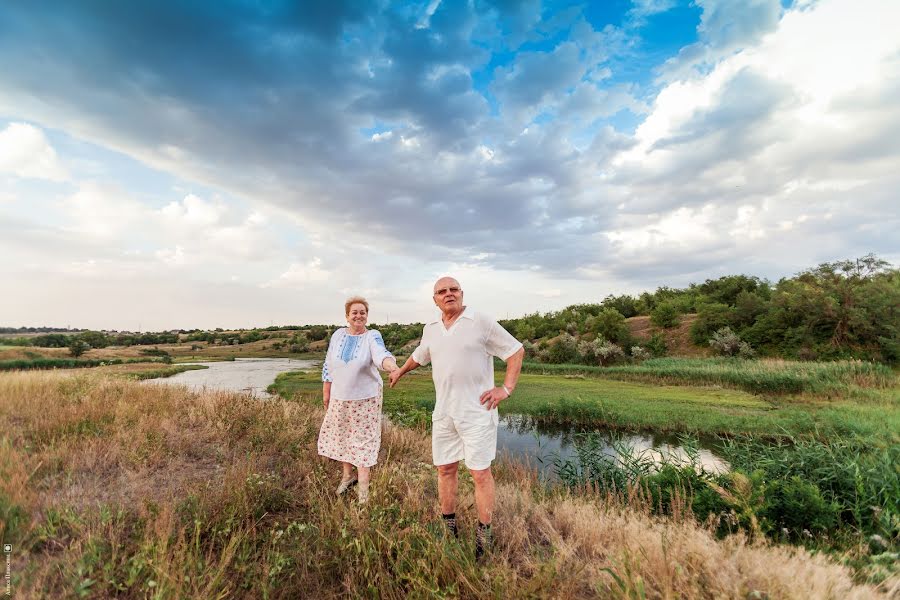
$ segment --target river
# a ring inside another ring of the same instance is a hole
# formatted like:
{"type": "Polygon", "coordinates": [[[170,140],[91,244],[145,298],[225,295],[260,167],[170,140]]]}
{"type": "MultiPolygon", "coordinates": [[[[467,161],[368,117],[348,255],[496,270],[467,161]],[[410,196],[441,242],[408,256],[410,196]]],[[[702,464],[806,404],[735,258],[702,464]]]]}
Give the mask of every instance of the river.
{"type": "MultiPolygon", "coordinates": [[[[577,448],[583,433],[590,432],[596,434],[594,441],[602,444],[604,452],[613,457],[617,448],[628,447],[632,454],[642,456],[658,462],[663,455],[670,460],[684,460],[688,455],[676,436],[647,433],[615,433],[608,430],[556,423],[537,422],[523,415],[506,415],[501,418],[498,434],[498,452],[529,463],[544,476],[552,478],[554,458],[571,459],[577,455],[577,448]]],[[[186,371],[167,378],[147,380],[148,383],[184,385],[194,389],[219,389],[249,393],[259,397],[270,397],[266,390],[279,373],[317,368],[320,362],[313,360],[240,358],[232,361],[190,363],[207,366],[207,369],[186,371]]],[[[714,445],[707,441],[701,440],[698,456],[699,461],[707,470],[722,471],[727,469],[726,463],[716,456],[714,445]]]]}

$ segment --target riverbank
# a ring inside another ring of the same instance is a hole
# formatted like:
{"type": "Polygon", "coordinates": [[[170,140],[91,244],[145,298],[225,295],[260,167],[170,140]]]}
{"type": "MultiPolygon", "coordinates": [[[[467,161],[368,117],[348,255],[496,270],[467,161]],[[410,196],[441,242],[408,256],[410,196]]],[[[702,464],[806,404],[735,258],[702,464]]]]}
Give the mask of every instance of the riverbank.
{"type": "Polygon", "coordinates": [[[374,471],[371,504],[361,511],[354,503],[332,496],[339,470],[315,454],[315,440],[322,413],[314,404],[259,399],[232,393],[192,393],[180,387],[146,386],[93,372],[0,373],[0,509],[4,540],[14,544],[11,566],[13,593],[23,597],[104,596],[168,598],[246,596],[281,598],[379,595],[384,598],[437,595],[483,597],[879,598],[900,590],[896,577],[877,587],[854,583],[851,571],[832,558],[738,534],[721,540],[686,513],[656,518],[638,496],[606,496],[586,490],[549,489],[536,483],[533,474],[505,461],[497,464],[496,550],[483,568],[472,562],[472,480],[462,476],[460,510],[463,534],[460,543],[443,539],[436,512],[436,485],[427,435],[397,426],[386,430],[378,467],[374,471]]]}
{"type": "MultiPolygon", "coordinates": [[[[736,389],[690,385],[664,385],[607,379],[575,373],[549,375],[524,373],[513,396],[499,405],[501,414],[523,414],[550,421],[584,423],[603,428],[732,436],[747,434],[766,437],[811,436],[821,438],[854,435],[886,441],[894,438],[900,430],[900,401],[896,389],[861,390],[864,400],[851,396],[839,400],[808,395],[757,395],[736,389]]],[[[430,374],[426,371],[416,371],[406,376],[396,388],[385,392],[384,409],[391,418],[402,424],[428,426],[435,396],[430,374]]],[[[270,389],[286,398],[295,398],[315,404],[321,401],[321,382],[317,372],[298,372],[281,374],[270,389]]]]}

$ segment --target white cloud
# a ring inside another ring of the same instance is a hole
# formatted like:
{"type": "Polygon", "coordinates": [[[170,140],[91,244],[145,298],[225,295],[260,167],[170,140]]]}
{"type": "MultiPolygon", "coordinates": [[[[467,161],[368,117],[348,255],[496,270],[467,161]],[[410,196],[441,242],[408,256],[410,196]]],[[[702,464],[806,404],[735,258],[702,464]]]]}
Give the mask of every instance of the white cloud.
{"type": "Polygon", "coordinates": [[[183,247],[177,244],[174,248],[164,248],[156,251],[155,256],[165,264],[173,266],[179,266],[187,263],[188,259],[183,247]]]}
{"type": "Polygon", "coordinates": [[[161,214],[167,219],[192,227],[201,227],[214,225],[220,221],[225,211],[224,206],[212,204],[193,194],[189,194],[180,202],[171,202],[160,210],[161,214]]]}
{"type": "Polygon", "coordinates": [[[322,260],[318,257],[314,257],[306,263],[291,263],[285,272],[282,273],[278,278],[261,285],[264,288],[303,288],[311,284],[321,283],[327,281],[331,278],[331,273],[327,270],[322,268],[322,260]]]}
{"type": "Polygon", "coordinates": [[[0,132],[0,173],[6,173],[23,178],[43,179],[53,181],[66,181],[69,177],[68,173],[59,160],[56,152],[47,139],[43,131],[27,123],[13,122],[0,132]]]}
{"type": "Polygon", "coordinates": [[[675,0],[633,0],[633,5],[628,14],[633,21],[635,25],[640,25],[647,17],[667,11],[675,6],[675,0]]]}
{"type": "Polygon", "coordinates": [[[696,4],[702,8],[701,21],[697,28],[698,41],[681,49],[678,55],[665,63],[660,70],[662,80],[671,80],[688,76],[697,68],[710,65],[736,51],[756,44],[778,25],[782,8],[779,0],[697,0],[696,4]]]}
{"type": "MultiPolygon", "coordinates": [[[[441,3],[424,32],[372,17],[397,37],[361,55],[351,55],[357,40],[338,51],[324,43],[311,68],[296,54],[296,69],[271,71],[271,89],[262,93],[233,74],[217,80],[215,71],[185,87],[181,71],[160,63],[152,87],[123,76],[152,56],[128,54],[104,72],[105,86],[84,86],[80,65],[58,50],[40,76],[46,87],[20,72],[0,71],[0,111],[65,131],[75,143],[57,144],[60,152],[97,143],[96,156],[62,156],[75,175],[85,175],[78,159],[103,161],[110,151],[126,153],[148,166],[125,192],[109,184],[85,183],[46,220],[36,213],[56,199],[44,196],[33,214],[0,214],[0,237],[7,269],[70,263],[70,269],[121,277],[170,273],[172,289],[238,280],[261,295],[317,297],[330,309],[340,304],[340,290],[376,290],[384,304],[429,309],[431,277],[450,269],[464,279],[468,300],[489,311],[525,312],[622,292],[632,286],[678,285],[690,276],[740,271],[769,275],[745,266],[778,264],[777,276],[826,260],[873,252],[896,254],[898,163],[900,156],[900,23],[898,3],[832,0],[782,9],[780,2],[697,0],[703,12],[699,41],[668,66],[658,94],[625,80],[634,32],[610,26],[596,32],[575,6],[552,34],[538,2],[529,2],[522,39],[554,41],[554,51],[511,54],[496,63],[468,27],[490,32],[508,21],[476,24],[475,3],[441,3]],[[644,118],[634,135],[599,121],[624,109],[644,118]],[[392,129],[369,137],[358,133],[375,122],[392,129]],[[492,83],[486,65],[501,64],[492,83]],[[161,177],[162,185],[143,186],[150,177],[161,177]],[[414,288],[426,276],[424,297],[414,288]],[[41,104],[26,101],[45,90],[41,104]],[[179,189],[178,197],[157,190],[179,189]]],[[[37,197],[49,186],[0,176],[0,198],[37,197]]],[[[635,2],[635,15],[662,12],[670,2],[651,0],[635,2]]],[[[116,40],[84,36],[103,56],[116,40]]],[[[103,170],[122,184],[137,168],[103,170]]],[[[236,47],[234,56],[252,67],[256,57],[236,47]]]]}
{"type": "Polygon", "coordinates": [[[99,238],[111,238],[127,236],[138,223],[144,223],[150,212],[140,203],[129,196],[127,192],[115,186],[94,182],[85,182],[80,185],[77,192],[62,202],[63,211],[70,219],[67,229],[99,238]]]}

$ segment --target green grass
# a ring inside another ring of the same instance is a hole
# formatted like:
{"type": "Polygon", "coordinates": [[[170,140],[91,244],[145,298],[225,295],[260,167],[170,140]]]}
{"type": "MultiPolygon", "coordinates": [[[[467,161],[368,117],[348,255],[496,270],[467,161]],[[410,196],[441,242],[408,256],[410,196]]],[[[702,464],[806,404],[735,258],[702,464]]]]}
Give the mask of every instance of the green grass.
{"type": "Polygon", "coordinates": [[[34,359],[17,359],[0,361],[0,371],[23,370],[62,369],[95,367],[107,365],[112,365],[136,363],[162,362],[162,359],[146,358],[120,359],[119,358],[105,359],[47,358],[36,358],[34,359]]]}
{"type": "MultiPolygon", "coordinates": [[[[772,437],[793,435],[823,438],[836,435],[855,435],[888,439],[900,430],[900,409],[892,391],[872,391],[869,400],[862,402],[852,400],[822,401],[786,396],[765,397],[727,388],[679,386],[667,386],[576,376],[525,374],[521,377],[514,396],[500,405],[501,414],[525,414],[540,419],[591,424],[598,426],[625,430],[646,429],[664,432],[683,432],[726,435],[751,434],[772,437]]],[[[406,376],[394,390],[385,388],[384,411],[390,418],[404,424],[428,426],[435,396],[430,374],[426,372],[415,372],[406,376]]],[[[269,390],[288,398],[296,396],[300,401],[321,402],[321,382],[317,373],[293,372],[280,375],[269,390]]]]}
{"type": "Polygon", "coordinates": [[[886,389],[896,384],[897,377],[889,367],[881,364],[857,361],[811,362],[792,361],[748,360],[724,358],[701,359],[683,358],[659,358],[647,360],[640,364],[606,367],[562,364],[525,363],[524,372],[551,374],[582,374],[599,377],[675,385],[718,385],[760,394],[790,394],[809,393],[828,396],[848,395],[861,388],[886,389]]]}
{"type": "Polygon", "coordinates": [[[153,370],[126,372],[122,374],[131,379],[138,380],[142,380],[160,378],[167,378],[186,371],[207,369],[210,367],[203,365],[189,365],[175,365],[153,370]]]}

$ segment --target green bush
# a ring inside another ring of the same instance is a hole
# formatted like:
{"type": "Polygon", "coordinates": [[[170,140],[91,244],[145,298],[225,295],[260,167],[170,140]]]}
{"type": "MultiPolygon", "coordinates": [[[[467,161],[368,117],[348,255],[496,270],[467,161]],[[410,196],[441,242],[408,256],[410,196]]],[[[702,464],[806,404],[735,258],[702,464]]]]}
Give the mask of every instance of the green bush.
{"type": "Polygon", "coordinates": [[[724,327],[729,327],[733,324],[734,318],[734,309],[727,305],[719,303],[704,303],[699,306],[697,313],[697,318],[691,326],[691,337],[693,342],[698,345],[706,345],[708,340],[714,332],[724,327]]]}
{"type": "MultiPolygon", "coordinates": [[[[795,439],[788,442],[770,443],[750,437],[743,436],[724,441],[720,450],[724,459],[736,470],[759,473],[772,487],[775,482],[789,482],[795,477],[814,485],[821,494],[826,505],[819,504],[813,491],[798,484],[770,488],[776,497],[797,497],[811,507],[814,518],[805,522],[803,528],[813,531],[817,524],[827,522],[833,504],[838,508],[835,517],[841,525],[847,525],[865,533],[882,535],[889,539],[900,537],[900,472],[896,467],[900,462],[900,446],[888,443],[883,445],[873,444],[869,440],[837,439],[826,441],[795,439]]],[[[782,499],[774,501],[771,516],[778,523],[790,500],[782,499]]]]}
{"type": "Polygon", "coordinates": [[[672,301],[666,301],[657,305],[651,312],[651,322],[658,327],[669,328],[676,327],[680,322],[680,312],[677,306],[672,301]]]}
{"type": "Polygon", "coordinates": [[[664,335],[660,333],[654,333],[648,341],[644,343],[644,347],[655,357],[661,357],[666,355],[668,349],[666,344],[664,335]]]}
{"type": "Polygon", "coordinates": [[[92,347],[82,340],[76,338],[72,339],[68,346],[69,352],[72,357],[77,358],[89,350],[92,347]]]}
{"type": "Polygon", "coordinates": [[[571,363],[575,362],[578,356],[577,345],[576,339],[570,335],[565,333],[561,335],[550,344],[549,351],[548,360],[553,363],[571,363]]]}
{"type": "Polygon", "coordinates": [[[694,516],[703,522],[711,515],[720,515],[728,509],[726,502],[707,482],[714,477],[709,474],[697,471],[693,465],[678,466],[671,464],[664,464],[657,472],[641,479],[641,485],[651,498],[654,509],[664,514],[671,514],[676,499],[689,503],[694,516]]]}
{"type": "Polygon", "coordinates": [[[841,510],[839,503],[827,501],[814,483],[805,480],[795,474],[788,479],[778,479],[765,486],[765,503],[760,516],[769,521],[773,534],[784,533],[793,540],[800,541],[805,537],[824,533],[834,528],[838,523],[841,510]]]}
{"type": "Polygon", "coordinates": [[[613,343],[622,344],[627,344],[630,340],[629,332],[623,315],[613,308],[606,308],[596,316],[588,318],[585,325],[589,332],[602,336],[613,343]]]}

